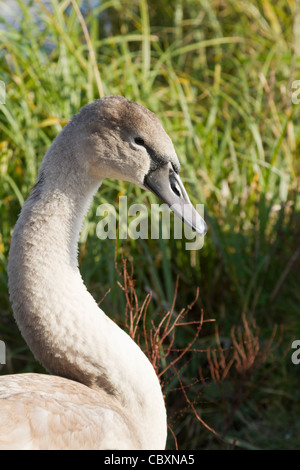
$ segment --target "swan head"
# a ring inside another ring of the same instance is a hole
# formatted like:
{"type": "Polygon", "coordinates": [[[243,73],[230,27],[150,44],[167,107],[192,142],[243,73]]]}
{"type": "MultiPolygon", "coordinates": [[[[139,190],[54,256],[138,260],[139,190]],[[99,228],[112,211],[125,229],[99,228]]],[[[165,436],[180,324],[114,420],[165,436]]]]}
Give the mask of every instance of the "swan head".
{"type": "Polygon", "coordinates": [[[91,178],[101,181],[105,178],[113,178],[131,182],[144,189],[150,190],[166,203],[175,214],[202,236],[206,234],[206,224],[191,203],[179,176],[180,164],[172,142],[156,115],[144,107],[121,96],[109,96],[93,102],[83,107],[67,126],[72,134],[68,140],[73,142],[76,147],[76,153],[85,157],[83,163],[91,178]]]}

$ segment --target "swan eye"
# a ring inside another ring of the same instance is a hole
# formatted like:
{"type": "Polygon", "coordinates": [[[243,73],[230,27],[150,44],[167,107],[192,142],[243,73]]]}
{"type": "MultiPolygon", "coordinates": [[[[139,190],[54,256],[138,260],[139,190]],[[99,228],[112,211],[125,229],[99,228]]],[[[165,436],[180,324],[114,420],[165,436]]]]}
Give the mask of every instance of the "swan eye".
{"type": "Polygon", "coordinates": [[[145,142],[144,142],[143,138],[139,137],[136,137],[134,140],[135,143],[140,146],[145,146],[145,142]]]}

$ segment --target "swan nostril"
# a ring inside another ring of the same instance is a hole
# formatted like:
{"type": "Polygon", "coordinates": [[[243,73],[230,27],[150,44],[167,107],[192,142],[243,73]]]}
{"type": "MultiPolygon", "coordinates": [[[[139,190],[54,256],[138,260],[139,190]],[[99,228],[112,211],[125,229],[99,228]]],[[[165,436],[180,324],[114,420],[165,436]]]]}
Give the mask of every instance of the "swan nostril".
{"type": "Polygon", "coordinates": [[[175,180],[174,180],[170,182],[170,185],[173,192],[179,197],[183,196],[182,195],[180,188],[178,184],[175,180]]]}

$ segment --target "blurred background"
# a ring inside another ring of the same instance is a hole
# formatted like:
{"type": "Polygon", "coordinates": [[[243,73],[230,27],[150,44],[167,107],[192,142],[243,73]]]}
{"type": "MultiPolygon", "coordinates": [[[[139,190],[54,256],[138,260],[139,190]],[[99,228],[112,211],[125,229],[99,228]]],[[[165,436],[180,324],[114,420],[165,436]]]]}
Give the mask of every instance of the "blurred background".
{"type": "Polygon", "coordinates": [[[154,196],[126,183],[108,180],[102,186],[90,210],[81,235],[79,257],[81,273],[89,290],[101,304],[101,308],[123,327],[128,329],[128,312],[136,307],[139,312],[147,295],[153,294],[135,339],[145,348],[167,311],[173,323],[185,307],[187,312],[160,345],[157,366],[166,400],[170,430],[168,449],[300,449],[300,366],[292,362],[292,342],[300,338],[300,245],[299,181],[300,97],[298,105],[296,80],[300,78],[300,6],[297,0],[212,0],[169,0],[13,1],[0,1],[0,78],[6,86],[6,103],[0,106],[0,339],[6,343],[6,363],[0,373],[44,372],[29,351],[14,322],[7,287],[7,264],[11,235],[22,205],[35,181],[41,160],[56,135],[81,106],[105,95],[118,94],[140,103],[156,113],[173,141],[182,165],[181,175],[193,203],[203,203],[209,228],[202,250],[186,251],[185,240],[98,240],[96,207],[106,201],[118,207],[118,196],[127,195],[129,205],[138,202],[148,205],[159,202],[154,196]],[[135,294],[140,306],[130,304],[124,292],[123,260],[127,260],[131,300],[135,294]]]}

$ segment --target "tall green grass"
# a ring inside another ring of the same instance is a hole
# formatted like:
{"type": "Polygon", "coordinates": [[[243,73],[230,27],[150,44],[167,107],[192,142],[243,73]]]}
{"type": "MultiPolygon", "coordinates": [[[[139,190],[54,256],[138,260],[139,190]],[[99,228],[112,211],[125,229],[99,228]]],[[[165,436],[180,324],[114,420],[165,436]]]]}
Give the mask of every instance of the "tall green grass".
{"type": "MultiPolygon", "coordinates": [[[[223,437],[220,441],[200,423],[185,398],[176,375],[166,386],[170,422],[181,448],[224,448],[233,446],[244,448],[299,448],[299,368],[291,363],[291,342],[300,338],[299,315],[299,174],[300,106],[291,103],[291,84],[299,77],[299,2],[234,0],[209,2],[205,0],[175,0],[162,4],[151,0],[104,1],[91,10],[82,2],[52,0],[50,7],[38,0],[30,7],[19,0],[20,20],[13,27],[1,16],[0,41],[0,79],[6,83],[6,105],[0,105],[0,275],[1,337],[9,347],[8,362],[1,373],[40,371],[19,334],[13,320],[7,289],[7,263],[11,234],[19,212],[34,182],[42,157],[56,135],[81,106],[103,95],[119,94],[145,105],[157,114],[172,138],[182,165],[182,178],[194,203],[204,203],[209,230],[201,251],[186,251],[182,240],[99,241],[96,235],[96,207],[104,201],[117,205],[118,195],[127,195],[129,204],[139,202],[149,204],[158,202],[154,196],[123,182],[107,181],[101,188],[86,219],[80,245],[80,261],[81,271],[90,291],[100,300],[111,287],[101,306],[122,324],[125,300],[119,287],[114,260],[122,255],[134,263],[137,293],[143,299],[147,291],[153,291],[153,300],[149,308],[155,322],[172,304],[177,275],[179,279],[179,292],[176,304],[178,310],[191,303],[199,286],[200,296],[189,318],[197,320],[202,307],[206,318],[215,318],[223,348],[231,348],[233,344],[230,332],[233,326],[242,324],[242,314],[259,325],[259,343],[262,350],[269,340],[275,323],[283,326],[281,342],[267,357],[243,377],[233,366],[222,383],[214,383],[207,354],[196,351],[179,373],[183,384],[196,383],[187,389],[200,416],[223,437]],[[199,367],[205,376],[204,382],[199,379],[199,367]]],[[[206,324],[198,340],[196,349],[219,348],[213,324],[206,324]]],[[[177,347],[181,348],[191,340],[193,329],[186,327],[178,334],[177,347]]],[[[1,2],[1,12],[9,8],[6,2],[1,2]]],[[[171,435],[168,446],[175,446],[171,435]]]]}

